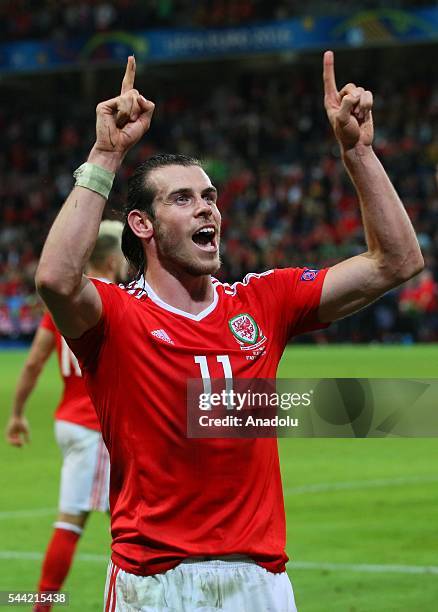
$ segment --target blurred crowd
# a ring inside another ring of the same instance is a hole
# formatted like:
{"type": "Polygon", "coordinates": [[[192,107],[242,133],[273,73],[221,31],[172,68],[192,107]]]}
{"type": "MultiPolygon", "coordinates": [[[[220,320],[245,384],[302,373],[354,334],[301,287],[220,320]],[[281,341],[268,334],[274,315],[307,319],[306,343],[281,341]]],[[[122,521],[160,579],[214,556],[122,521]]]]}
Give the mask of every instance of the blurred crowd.
{"type": "MultiPolygon", "coordinates": [[[[73,0],[1,0],[0,5],[0,40],[12,40],[83,35],[112,30],[129,30],[165,27],[204,26],[232,26],[256,21],[291,18],[305,14],[322,15],[351,12],[358,9],[346,0],[314,0],[308,4],[295,0],[276,0],[269,2],[262,0],[73,0]]],[[[397,9],[411,6],[432,5],[433,0],[362,0],[360,10],[367,10],[381,8],[397,9]]]]}
{"type": "MultiPolygon", "coordinates": [[[[357,199],[339,157],[339,153],[323,110],[319,72],[297,67],[292,76],[286,72],[242,73],[237,82],[227,82],[226,78],[198,83],[189,81],[162,83],[150,96],[157,104],[151,133],[130,154],[117,178],[109,203],[109,214],[117,216],[123,206],[127,179],[133,168],[148,155],[161,151],[179,152],[201,157],[219,192],[223,218],[222,267],[219,279],[230,281],[241,279],[247,272],[292,265],[325,266],[364,251],[364,241],[357,199]]],[[[51,221],[73,185],[72,172],[85,158],[94,137],[94,103],[76,98],[74,106],[63,99],[62,87],[57,98],[47,99],[47,105],[37,110],[30,99],[19,97],[13,106],[0,110],[0,200],[0,336],[31,336],[40,317],[40,306],[34,291],[34,270],[51,221]]],[[[368,85],[376,91],[374,116],[376,127],[375,148],[388,171],[416,227],[427,265],[425,272],[397,291],[392,292],[376,305],[314,337],[318,341],[334,340],[402,342],[438,340],[437,282],[438,274],[438,191],[434,174],[438,156],[438,84],[412,71],[409,78],[370,74],[368,85]]]]}

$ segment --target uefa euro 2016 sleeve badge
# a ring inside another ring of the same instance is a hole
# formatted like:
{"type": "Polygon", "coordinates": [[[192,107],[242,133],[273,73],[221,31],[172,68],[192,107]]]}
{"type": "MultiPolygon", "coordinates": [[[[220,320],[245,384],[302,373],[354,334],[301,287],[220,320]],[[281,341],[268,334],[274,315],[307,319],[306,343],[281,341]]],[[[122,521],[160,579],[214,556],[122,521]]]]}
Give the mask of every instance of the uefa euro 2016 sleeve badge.
{"type": "Polygon", "coordinates": [[[319,270],[315,269],[305,269],[302,273],[300,279],[302,281],[311,281],[315,280],[319,272],[319,270]]]}

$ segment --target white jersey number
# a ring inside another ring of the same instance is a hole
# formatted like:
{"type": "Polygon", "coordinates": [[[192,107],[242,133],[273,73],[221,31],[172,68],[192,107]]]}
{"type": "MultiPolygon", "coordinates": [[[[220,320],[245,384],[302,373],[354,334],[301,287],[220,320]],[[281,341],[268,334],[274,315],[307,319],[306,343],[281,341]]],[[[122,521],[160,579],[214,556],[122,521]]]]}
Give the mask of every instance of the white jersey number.
{"type": "Polygon", "coordinates": [[[82,377],[81,370],[77,359],[67,344],[64,338],[62,336],[61,351],[61,372],[63,377],[68,377],[72,375],[72,369],[73,371],[73,375],[80,377],[82,377]]]}
{"type": "MultiPolygon", "coordinates": [[[[194,360],[200,367],[200,371],[203,382],[203,390],[205,395],[211,395],[212,391],[211,382],[211,377],[208,365],[207,357],[203,355],[199,356],[194,356],[194,360]]],[[[222,365],[226,386],[226,392],[228,395],[233,388],[233,375],[230,360],[228,355],[216,355],[216,361],[222,365]]],[[[210,407],[207,409],[211,409],[211,405],[210,407]]]]}

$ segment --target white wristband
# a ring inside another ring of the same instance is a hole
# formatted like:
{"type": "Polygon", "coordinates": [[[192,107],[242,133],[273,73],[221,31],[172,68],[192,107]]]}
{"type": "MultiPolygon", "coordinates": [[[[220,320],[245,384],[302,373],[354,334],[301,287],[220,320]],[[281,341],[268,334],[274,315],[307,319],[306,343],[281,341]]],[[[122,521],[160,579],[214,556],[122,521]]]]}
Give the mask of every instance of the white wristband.
{"type": "Polygon", "coordinates": [[[76,169],[73,175],[76,180],[75,186],[80,186],[91,190],[99,194],[106,199],[108,199],[110,191],[112,187],[115,174],[98,165],[92,163],[86,162],[76,169]]]}

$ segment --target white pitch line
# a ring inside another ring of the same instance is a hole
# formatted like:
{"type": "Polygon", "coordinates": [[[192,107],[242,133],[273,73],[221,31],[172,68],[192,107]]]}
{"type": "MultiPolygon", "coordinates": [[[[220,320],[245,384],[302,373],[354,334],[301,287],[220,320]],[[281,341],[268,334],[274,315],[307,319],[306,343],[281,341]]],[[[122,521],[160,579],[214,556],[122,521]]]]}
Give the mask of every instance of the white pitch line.
{"type": "MultiPolygon", "coordinates": [[[[292,571],[296,570],[327,571],[345,571],[375,573],[390,573],[409,574],[438,575],[438,566],[426,566],[383,564],[356,564],[338,563],[308,562],[292,561],[288,563],[288,569],[292,571]]],[[[43,553],[26,551],[0,551],[0,560],[20,560],[39,561],[43,559],[43,553]]],[[[80,553],[75,558],[75,560],[94,563],[108,563],[109,556],[93,554],[80,553]]]]}
{"type": "Polygon", "coordinates": [[[335,563],[307,562],[292,561],[287,564],[290,571],[295,569],[304,570],[348,571],[358,572],[379,573],[419,574],[425,574],[438,575],[438,566],[421,566],[385,564],[357,564],[335,563]]]}
{"type": "MultiPolygon", "coordinates": [[[[318,483],[306,485],[284,489],[284,496],[317,493],[342,491],[345,490],[356,490],[374,488],[381,488],[391,486],[398,486],[433,483],[438,482],[438,475],[427,475],[423,476],[418,476],[387,478],[368,480],[345,481],[318,483]]],[[[39,508],[33,510],[29,509],[21,510],[0,512],[0,520],[26,518],[30,518],[40,516],[55,515],[57,508],[39,508]]]]}
{"type": "Polygon", "coordinates": [[[12,519],[21,518],[31,518],[37,516],[55,515],[57,508],[38,508],[36,509],[30,509],[10,511],[6,511],[0,512],[0,520],[12,519]]]}
{"type": "MultiPolygon", "coordinates": [[[[40,552],[20,551],[0,551],[0,560],[23,560],[38,561],[43,559],[44,554],[40,552]]],[[[78,553],[80,554],[75,555],[75,559],[81,561],[97,563],[108,563],[111,554],[106,555],[108,556],[102,555],[82,553],[78,553]]]]}
{"type": "Polygon", "coordinates": [[[370,480],[347,481],[318,483],[289,488],[284,489],[284,495],[296,495],[314,493],[331,492],[347,490],[355,490],[395,486],[399,486],[417,484],[433,483],[438,482],[438,475],[428,475],[426,476],[398,477],[392,478],[386,478],[370,480]]]}

